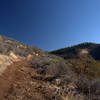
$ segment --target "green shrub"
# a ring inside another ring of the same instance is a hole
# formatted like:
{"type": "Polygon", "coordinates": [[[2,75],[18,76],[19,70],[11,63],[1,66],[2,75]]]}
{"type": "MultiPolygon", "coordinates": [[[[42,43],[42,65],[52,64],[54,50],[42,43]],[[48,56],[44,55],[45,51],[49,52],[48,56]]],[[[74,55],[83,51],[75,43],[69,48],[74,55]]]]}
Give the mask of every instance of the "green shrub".
{"type": "Polygon", "coordinates": [[[2,42],[3,38],[0,34],[0,39],[2,42]]]}
{"type": "Polygon", "coordinates": [[[59,61],[59,59],[55,58],[51,60],[55,63],[58,63],[59,61]]]}

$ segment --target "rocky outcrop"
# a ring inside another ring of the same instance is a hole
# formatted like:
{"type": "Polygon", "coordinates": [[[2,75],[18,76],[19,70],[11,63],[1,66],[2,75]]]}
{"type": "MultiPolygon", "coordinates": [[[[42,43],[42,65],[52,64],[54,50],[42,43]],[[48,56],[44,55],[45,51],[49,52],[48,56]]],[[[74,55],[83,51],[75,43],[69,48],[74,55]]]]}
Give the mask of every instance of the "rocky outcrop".
{"type": "Polygon", "coordinates": [[[15,55],[12,51],[9,55],[9,56],[2,54],[0,54],[0,75],[4,72],[7,67],[8,66],[17,61],[19,61],[25,58],[23,57],[15,55]]]}

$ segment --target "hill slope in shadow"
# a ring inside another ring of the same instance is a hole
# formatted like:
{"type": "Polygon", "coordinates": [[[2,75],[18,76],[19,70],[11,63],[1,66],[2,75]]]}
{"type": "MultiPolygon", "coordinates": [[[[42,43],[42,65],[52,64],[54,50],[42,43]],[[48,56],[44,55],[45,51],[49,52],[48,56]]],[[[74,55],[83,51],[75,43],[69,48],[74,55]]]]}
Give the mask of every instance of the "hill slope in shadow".
{"type": "Polygon", "coordinates": [[[65,59],[79,58],[80,57],[82,52],[84,53],[81,55],[85,55],[86,54],[92,57],[96,60],[99,60],[100,58],[100,51],[99,53],[100,49],[100,44],[92,43],[82,43],[71,47],[63,48],[58,50],[52,51],[50,53],[63,57],[65,59]]]}

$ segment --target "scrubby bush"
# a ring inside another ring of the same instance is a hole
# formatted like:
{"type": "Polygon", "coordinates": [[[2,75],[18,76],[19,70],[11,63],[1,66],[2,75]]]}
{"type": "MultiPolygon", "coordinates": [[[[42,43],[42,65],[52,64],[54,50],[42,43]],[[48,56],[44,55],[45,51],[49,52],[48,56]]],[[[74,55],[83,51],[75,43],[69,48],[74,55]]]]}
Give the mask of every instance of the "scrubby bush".
{"type": "Polygon", "coordinates": [[[44,51],[44,55],[48,55],[50,53],[48,51],[44,51]]]}
{"type": "Polygon", "coordinates": [[[56,77],[60,75],[66,73],[64,72],[68,72],[69,69],[63,60],[62,60],[58,57],[59,58],[52,56],[39,56],[35,58],[31,63],[33,68],[37,68],[35,69],[39,70],[43,72],[42,74],[49,75],[56,77]]]}
{"type": "Polygon", "coordinates": [[[97,61],[90,57],[86,56],[87,57],[82,57],[79,59],[73,59],[69,60],[68,64],[69,62],[71,65],[72,70],[76,73],[78,74],[76,75],[83,75],[90,79],[96,78],[100,78],[100,62],[97,61]]]}
{"type": "Polygon", "coordinates": [[[31,49],[33,49],[33,51],[41,56],[42,54],[42,49],[35,46],[31,49]]]}
{"type": "MultiPolygon", "coordinates": [[[[84,94],[88,96],[96,95],[100,95],[100,79],[96,79],[90,80],[85,77],[80,77],[78,81],[76,82],[77,88],[77,89],[79,92],[84,94]]],[[[91,100],[92,100],[92,99],[91,98],[91,100]]]]}
{"type": "Polygon", "coordinates": [[[55,63],[59,63],[59,59],[55,58],[51,60],[55,63]]]}

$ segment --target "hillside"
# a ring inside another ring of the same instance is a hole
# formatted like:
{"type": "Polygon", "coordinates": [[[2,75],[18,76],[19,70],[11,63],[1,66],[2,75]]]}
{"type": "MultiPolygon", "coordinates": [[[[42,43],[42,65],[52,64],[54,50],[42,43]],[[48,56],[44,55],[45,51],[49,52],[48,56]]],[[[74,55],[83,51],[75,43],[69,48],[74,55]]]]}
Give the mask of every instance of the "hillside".
{"type": "MultiPolygon", "coordinates": [[[[88,84],[92,84],[95,82],[91,82],[95,80],[96,83],[95,84],[93,87],[94,88],[95,86],[96,91],[98,87],[99,90],[97,91],[100,91],[99,85],[100,83],[99,84],[100,78],[100,44],[92,43],[82,43],[71,47],[65,48],[64,48],[50,52],[50,53],[64,58],[67,65],[71,68],[74,73],[76,73],[78,79],[79,76],[81,81],[80,83],[79,81],[80,85],[78,89],[78,90],[83,91],[86,93],[87,85],[87,84],[90,85],[88,84]],[[84,85],[81,84],[83,83],[84,85]]],[[[90,99],[88,100],[100,100],[98,99],[94,99],[90,97],[90,99]]],[[[91,92],[91,90],[93,91],[95,90],[90,89],[91,92]]]]}
{"type": "Polygon", "coordinates": [[[31,59],[27,58],[23,60],[16,62],[15,62],[9,66],[8,67],[4,73],[0,76],[0,89],[1,87],[2,91],[0,91],[0,99],[5,100],[85,100],[89,100],[89,93],[90,93],[92,99],[90,100],[94,100],[94,99],[98,100],[100,99],[98,89],[99,89],[96,84],[99,84],[99,81],[91,80],[92,81],[85,79],[87,78],[77,77],[75,74],[70,68],[64,61],[63,59],[53,55],[41,56],[37,56],[33,55],[32,54],[31,59]],[[91,90],[91,92],[89,92],[88,88],[89,86],[91,90]],[[93,84],[90,84],[91,83],[93,84]],[[92,88],[93,87],[95,88],[92,88]],[[97,96],[99,97],[96,97],[97,96]]]}
{"type": "Polygon", "coordinates": [[[81,55],[86,55],[86,54],[92,57],[97,60],[99,60],[100,58],[100,53],[99,52],[100,48],[100,44],[92,43],[90,43],[86,42],[88,43],[83,43],[70,47],[64,48],[50,52],[52,54],[53,54],[63,57],[65,59],[79,58],[81,55]]]}
{"type": "Polygon", "coordinates": [[[100,78],[100,60],[99,62],[100,58],[100,51],[99,53],[100,49],[100,44],[92,43],[83,43],[70,47],[61,49],[54,51],[51,52],[51,54],[54,54],[58,56],[63,57],[66,61],[67,64],[69,64],[73,71],[79,75],[88,77],[89,78],[100,78]]]}
{"type": "Polygon", "coordinates": [[[18,61],[24,59],[26,58],[24,57],[26,57],[30,54],[37,54],[37,52],[40,56],[42,52],[42,50],[40,48],[29,46],[25,44],[15,40],[11,38],[10,38],[0,35],[0,76],[2,73],[7,67],[9,65],[16,61],[18,61]]]}
{"type": "Polygon", "coordinates": [[[4,73],[0,76],[0,89],[1,87],[2,91],[0,91],[0,99],[3,100],[100,100],[100,91],[99,93],[100,87],[100,80],[95,78],[95,79],[90,80],[85,77],[81,76],[80,77],[75,74],[72,70],[69,65],[67,65],[63,59],[59,57],[52,55],[48,55],[50,54],[43,56],[38,56],[32,55],[30,59],[30,56],[23,60],[15,62],[9,66],[7,68],[4,73]]]}
{"type": "Polygon", "coordinates": [[[51,53],[44,52],[39,48],[26,45],[13,39],[8,38],[3,36],[0,36],[0,46],[1,44],[0,53],[0,100],[100,100],[100,69],[99,54],[98,56],[99,50],[99,44],[87,43],[80,44],[73,47],[66,48],[51,52],[51,53]]]}
{"type": "Polygon", "coordinates": [[[39,48],[30,46],[15,40],[11,38],[10,38],[0,35],[0,52],[1,54],[8,55],[12,52],[16,55],[25,57],[28,56],[28,55],[33,53],[34,52],[39,52],[42,50],[39,48]]]}

